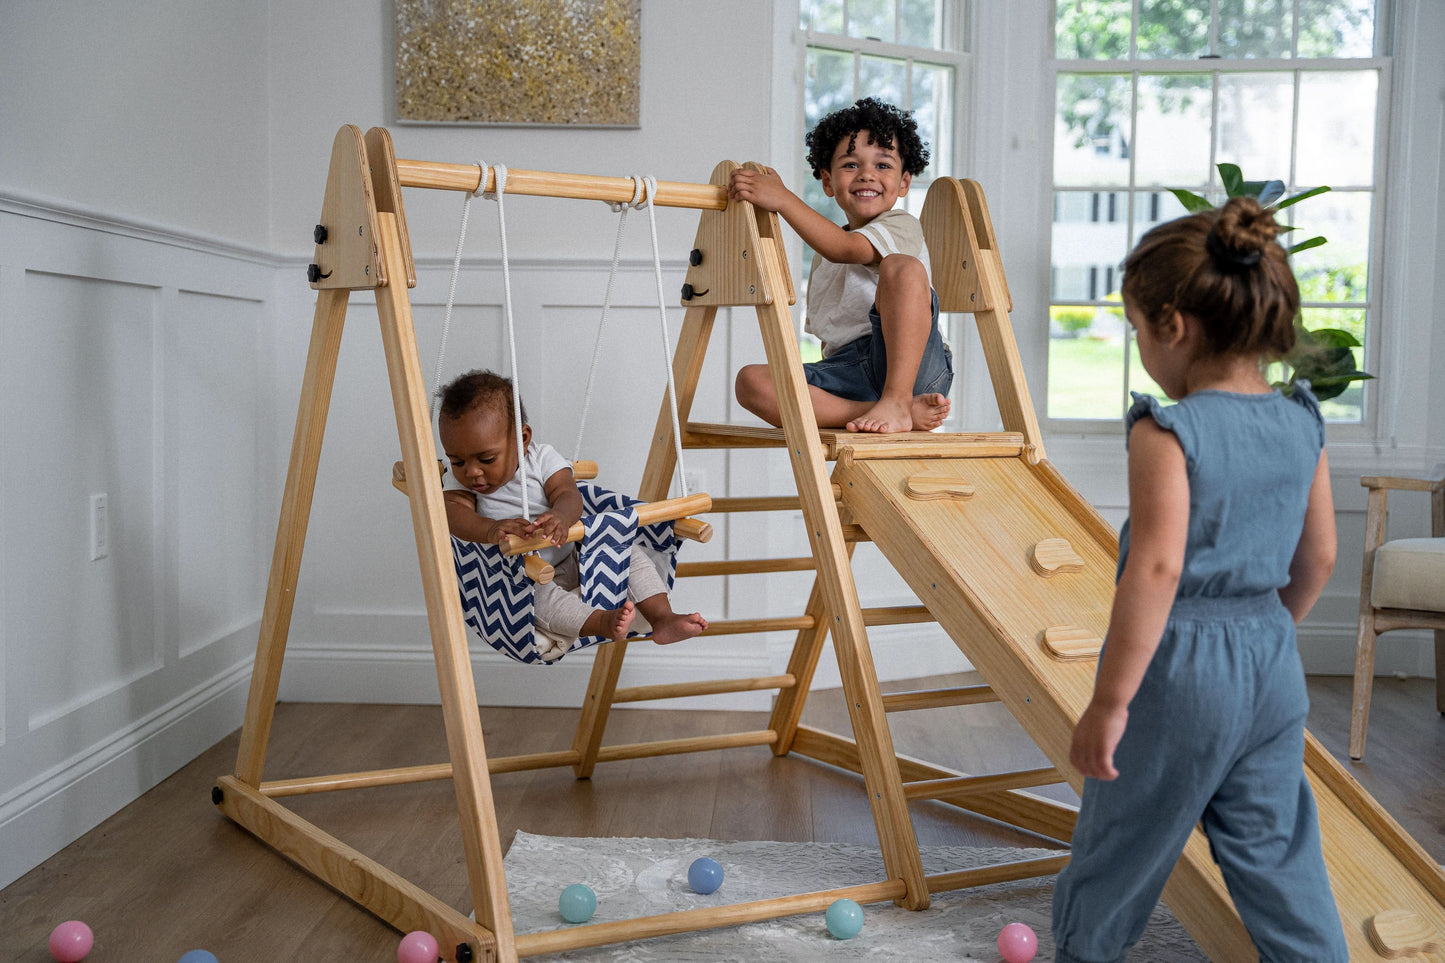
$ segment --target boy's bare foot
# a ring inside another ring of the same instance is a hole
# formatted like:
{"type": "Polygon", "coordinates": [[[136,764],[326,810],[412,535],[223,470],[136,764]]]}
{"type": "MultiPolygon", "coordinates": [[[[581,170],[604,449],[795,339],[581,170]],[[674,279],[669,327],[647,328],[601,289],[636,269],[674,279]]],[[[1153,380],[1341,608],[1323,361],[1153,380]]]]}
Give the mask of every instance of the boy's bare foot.
{"type": "Polygon", "coordinates": [[[630,601],[625,601],[622,607],[612,610],[599,609],[592,612],[584,623],[580,636],[602,635],[614,641],[626,640],[627,634],[636,614],[635,605],[630,601]]]}
{"type": "Polygon", "coordinates": [[[912,429],[916,431],[932,431],[943,423],[951,407],[951,401],[942,393],[928,393],[914,396],[911,406],[912,429]]]}
{"type": "Polygon", "coordinates": [[[848,431],[882,433],[903,432],[911,430],[913,426],[911,398],[908,402],[896,402],[886,399],[880,399],[872,408],[863,415],[847,423],[846,427],[848,431]]]}
{"type": "Polygon", "coordinates": [[[656,644],[668,644],[697,636],[708,627],[707,621],[698,612],[684,615],[675,613],[661,617],[652,623],[652,638],[656,644]]]}

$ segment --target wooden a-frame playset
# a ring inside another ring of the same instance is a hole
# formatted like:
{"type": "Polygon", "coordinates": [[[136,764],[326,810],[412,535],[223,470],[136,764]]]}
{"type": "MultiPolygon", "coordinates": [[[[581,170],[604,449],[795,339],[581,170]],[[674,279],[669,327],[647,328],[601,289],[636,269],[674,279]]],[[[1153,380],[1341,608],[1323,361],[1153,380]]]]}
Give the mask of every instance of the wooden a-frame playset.
{"type": "MultiPolygon", "coordinates": [[[[658,506],[654,518],[703,511],[802,510],[812,557],[681,563],[677,577],[814,570],[815,584],[800,617],[713,622],[707,635],[797,629],[792,657],[782,676],[618,688],[627,643],[599,646],[571,750],[498,758],[486,754],[433,445],[428,399],[419,364],[408,290],[416,281],[402,201],[402,187],[474,192],[496,186],[479,166],[395,159],[388,131],[344,126],[335,137],[312,278],[317,304],[236,772],[219,778],[212,797],[223,813],[285,856],[400,930],[432,932],[448,961],[518,958],[823,910],[838,897],[926,910],[931,893],[1058,872],[1067,855],[925,876],[908,808],[909,800],[932,799],[1064,842],[1070,837],[1076,811],[1024,789],[1081,778],[1067,765],[1071,730],[1087,702],[1113,593],[1117,535],[1047,460],[1009,321],[1010,298],[982,189],[974,182],[944,177],[932,184],[922,213],[941,310],[974,314],[1005,429],[1000,433],[863,435],[816,427],[788,306],[794,298],[776,216],[726,198],[731,162],[719,163],[708,184],[659,182],[647,203],[701,210],[673,369],[683,448],[786,447],[797,492],[776,498],[694,498],[674,512],[658,506]],[[758,745],[819,760],[862,775],[882,852],[886,878],[840,889],[525,935],[513,933],[490,774],[569,765],[583,779],[603,761],[758,745]],[[263,781],[264,765],[349,291],[375,291],[406,478],[433,481],[407,485],[451,759],[407,768],[263,781]],[[290,795],[450,778],[454,784],[475,920],[293,813],[281,801],[290,795]],[[897,755],[886,719],[889,712],[1001,701],[1056,766],[1014,773],[969,775],[897,755]],[[782,412],[781,430],[694,422],[689,413],[719,306],[754,306],[782,412]],[[602,744],[609,711],[617,703],[766,689],[778,691],[766,729],[625,745],[602,744]],[[869,645],[867,626],[937,620],[987,684],[881,695],[869,645]],[[857,541],[873,541],[915,592],[921,605],[864,610],[859,603],[850,562],[857,541]],[[852,738],[803,726],[799,720],[824,643],[831,635],[847,700],[852,738]]],[[[1325,853],[1353,960],[1413,957],[1445,962],[1445,876],[1440,867],[1311,736],[1305,762],[1317,798],[1325,853]]],[[[1236,961],[1256,958],[1200,831],[1195,830],[1163,897],[1210,959],[1236,961]]],[[[514,170],[504,192],[620,202],[636,198],[632,179],[514,170]]],[[[664,399],[638,497],[651,504],[665,501],[676,461],[671,412],[664,399]]]]}

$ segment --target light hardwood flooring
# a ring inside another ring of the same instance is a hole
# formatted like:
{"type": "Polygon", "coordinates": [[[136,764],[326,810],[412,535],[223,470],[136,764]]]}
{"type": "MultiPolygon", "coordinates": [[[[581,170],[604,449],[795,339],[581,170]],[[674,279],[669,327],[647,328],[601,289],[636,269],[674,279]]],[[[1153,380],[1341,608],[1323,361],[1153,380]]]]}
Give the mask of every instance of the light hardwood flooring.
{"type": "MultiPolygon", "coordinates": [[[[0,961],[45,963],[48,931],[65,918],[85,919],[97,935],[88,963],[172,963],[188,949],[206,948],[224,963],[271,961],[392,961],[400,934],[273,853],[218,813],[208,799],[214,778],[235,765],[235,733],[0,893],[0,961]]],[[[574,780],[569,769],[505,774],[492,780],[503,841],[517,831],[566,836],[641,836],[836,841],[876,847],[871,816],[858,778],[799,757],[774,757],[765,747],[602,764],[592,780],[574,780]]],[[[299,813],[459,908],[469,903],[451,784],[429,783],[292,799],[299,813]]],[[[1366,761],[1349,770],[1436,860],[1445,860],[1445,720],[1435,709],[1432,681],[1377,679],[1366,761]]],[[[447,759],[439,708],[411,706],[283,704],[278,710],[266,778],[421,764],[447,759]]],[[[1022,730],[998,705],[899,714],[889,719],[899,752],[980,774],[1047,764],[1022,730]]],[[[606,742],[615,743],[762,728],[764,713],[614,709],[606,742]]],[[[570,747],[575,710],[483,708],[487,752],[494,756],[570,747]]],[[[912,807],[919,844],[1044,845],[1038,838],[933,803],[912,807]]],[[[1312,677],[1310,728],[1338,758],[1345,759],[1350,692],[1348,678],[1312,677]]],[[[839,691],[813,694],[804,722],[843,733],[849,730],[839,691]]],[[[977,681],[964,675],[924,682],[929,686],[977,681]]],[[[1070,801],[1067,787],[1040,791],[1070,801]]]]}

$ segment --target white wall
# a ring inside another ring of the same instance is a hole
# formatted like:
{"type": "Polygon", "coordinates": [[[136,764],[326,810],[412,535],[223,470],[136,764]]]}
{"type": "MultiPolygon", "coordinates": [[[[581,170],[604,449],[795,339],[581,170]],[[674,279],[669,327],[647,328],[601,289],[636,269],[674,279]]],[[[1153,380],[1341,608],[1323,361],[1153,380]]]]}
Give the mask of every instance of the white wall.
{"type": "MultiPolygon", "coordinates": [[[[716,161],[789,157],[797,77],[774,68],[773,37],[791,24],[791,4],[736,0],[645,0],[641,126],[637,130],[565,130],[397,125],[391,116],[391,6],[291,0],[157,1],[119,7],[9,0],[0,34],[0,396],[8,416],[0,425],[0,886],[16,877],[239,724],[315,299],[302,279],[333,137],[340,124],[389,125],[400,156],[517,167],[705,181],[716,161]],[[88,506],[94,492],[110,497],[110,556],[90,561],[88,506]]],[[[371,301],[356,295],[344,345],[282,688],[284,698],[431,701],[436,695],[406,505],[387,482],[397,448],[371,301]]],[[[1332,442],[1341,536],[1340,569],[1301,639],[1314,669],[1348,671],[1363,520],[1360,473],[1425,471],[1445,458],[1445,339],[1435,334],[1442,295],[1441,104],[1445,67],[1429,53],[1445,35],[1439,3],[1406,0],[1393,141],[1388,324],[1403,332],[1379,358],[1372,400],[1392,430],[1332,442]]],[[[1041,385],[1047,284],[1047,132],[1052,105],[1043,66],[1047,3],[978,4],[973,132],[961,171],[988,186],[1030,383],[1041,385]]],[[[516,198],[508,202],[523,388],[538,434],[569,453],[616,221],[603,205],[516,198]]],[[[654,289],[643,218],[632,218],[604,361],[617,397],[594,408],[586,449],[617,488],[635,487],[661,396],[654,289]]],[[[494,204],[476,201],[448,366],[498,365],[503,337],[494,204]]],[[[409,191],[406,202],[421,283],[413,294],[421,353],[430,379],[461,198],[409,191]]],[[[774,633],[629,654],[629,680],[654,681],[777,671],[790,637],[774,633]]],[[[717,618],[793,613],[810,579],[799,575],[684,585],[679,601],[717,618]]],[[[722,312],[695,414],[707,420],[743,420],[730,398],[731,371],[763,356],[750,311],[722,312]]],[[[582,653],[551,669],[520,670],[478,654],[482,700],[574,704],[589,665],[582,653]]],[[[1053,436],[1048,451],[1081,490],[1117,522],[1123,515],[1122,445],[1053,436]]],[[[781,453],[691,453],[688,463],[715,495],[778,494],[789,476],[781,453]]],[[[727,519],[691,559],[801,554],[806,542],[777,515],[727,519]]],[[[874,633],[881,672],[898,678],[958,665],[951,643],[914,626],[874,633]]],[[[998,419],[973,335],[959,345],[966,427],[991,429],[998,419]]],[[[671,299],[696,215],[663,210],[658,224],[671,299]]],[[[868,606],[908,602],[902,583],[863,546],[858,567],[868,606]]],[[[1426,642],[1385,638],[1381,669],[1429,672],[1426,642]]],[[[1396,529],[1420,530],[1425,512],[1403,502],[1396,529]]]]}

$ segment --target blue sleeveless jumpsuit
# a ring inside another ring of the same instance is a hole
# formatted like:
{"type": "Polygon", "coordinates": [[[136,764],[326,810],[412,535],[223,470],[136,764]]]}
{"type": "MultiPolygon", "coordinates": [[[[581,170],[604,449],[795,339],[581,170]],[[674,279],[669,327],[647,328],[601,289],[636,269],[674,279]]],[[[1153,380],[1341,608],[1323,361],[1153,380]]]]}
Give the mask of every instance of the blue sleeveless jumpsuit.
{"type": "MultiPolygon", "coordinates": [[[[1315,803],[1303,767],[1303,729],[1309,703],[1292,618],[1276,594],[1287,583],[1325,433],[1318,404],[1306,385],[1297,383],[1291,395],[1198,391],[1168,407],[1136,392],[1125,430],[1145,416],[1176,435],[1186,457],[1191,512],[1182,575],[1163,637],[1130,708],[1126,730],[1115,753],[1116,781],[1086,779],[1069,864],[1058,877],[1053,907],[1053,929],[1060,963],[1101,963],[1118,960],[1138,940],[1192,829],[1201,821],[1232,898],[1263,961],[1347,962],[1348,952],[1323,859],[1315,803]]],[[[1120,539],[1119,573],[1129,553],[1129,526],[1126,521],[1120,539]]]]}

